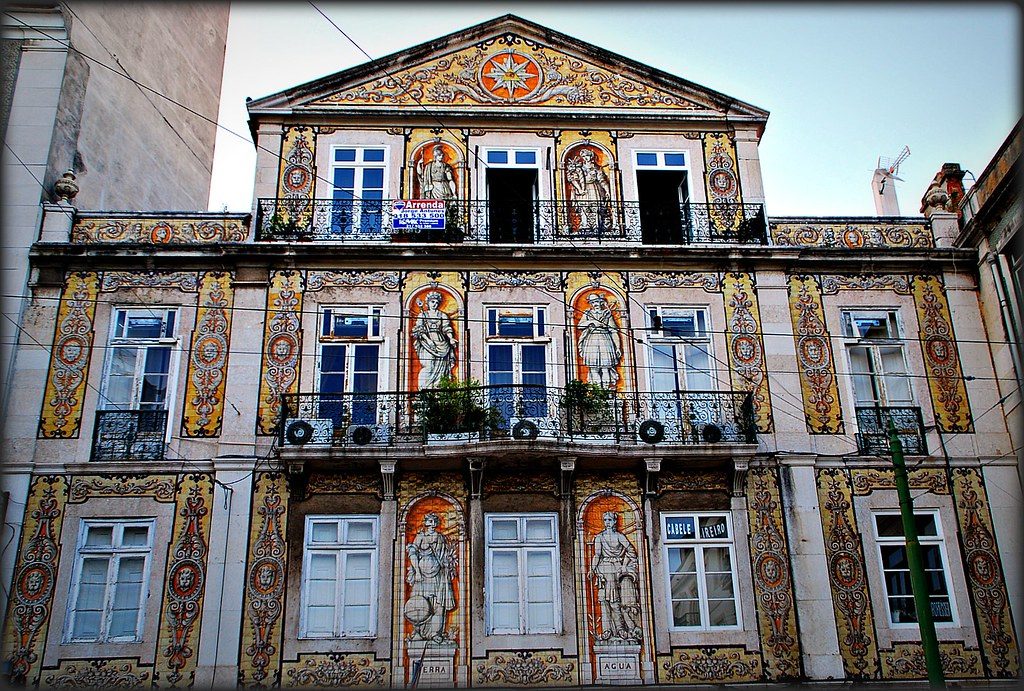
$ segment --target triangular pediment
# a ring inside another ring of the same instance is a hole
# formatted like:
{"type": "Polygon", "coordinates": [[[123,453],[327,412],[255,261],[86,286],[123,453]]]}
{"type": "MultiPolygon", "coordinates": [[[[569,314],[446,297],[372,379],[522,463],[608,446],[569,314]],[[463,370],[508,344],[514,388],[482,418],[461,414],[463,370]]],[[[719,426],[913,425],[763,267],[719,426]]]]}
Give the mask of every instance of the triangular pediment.
{"type": "Polygon", "coordinates": [[[767,112],[724,95],[554,31],[509,15],[292,89],[249,103],[250,110],[288,108],[294,111],[358,107],[417,108],[532,108],[684,111],[694,113],[767,117],[767,112]]]}

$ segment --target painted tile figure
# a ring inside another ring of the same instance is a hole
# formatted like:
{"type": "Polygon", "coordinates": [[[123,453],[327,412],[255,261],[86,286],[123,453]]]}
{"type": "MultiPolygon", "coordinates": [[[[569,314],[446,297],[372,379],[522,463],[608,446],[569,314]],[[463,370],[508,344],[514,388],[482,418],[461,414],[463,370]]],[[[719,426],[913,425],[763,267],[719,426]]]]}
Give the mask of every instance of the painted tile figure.
{"type": "Polygon", "coordinates": [[[611,229],[610,184],[607,175],[596,162],[594,151],[584,148],[573,158],[568,161],[566,177],[572,187],[572,208],[578,220],[577,229],[591,231],[611,229]]]}
{"type": "Polygon", "coordinates": [[[445,154],[442,146],[436,145],[431,150],[431,161],[424,163],[425,156],[420,156],[416,163],[416,173],[419,186],[419,197],[426,199],[453,200],[457,197],[457,192],[453,167],[445,161],[445,154]]]}
{"type": "Polygon", "coordinates": [[[404,607],[405,616],[413,625],[412,640],[443,642],[449,637],[444,628],[447,616],[456,606],[452,583],[457,571],[457,555],[445,536],[437,530],[440,520],[436,513],[428,513],[423,520],[423,527],[412,544],[406,547],[410,560],[410,568],[406,580],[412,587],[412,592],[404,607]]]}
{"type": "Polygon", "coordinates": [[[588,369],[587,382],[596,383],[606,389],[612,390],[617,387],[619,377],[617,369],[622,357],[622,352],[618,332],[612,311],[605,296],[600,293],[593,293],[586,298],[590,306],[583,314],[578,324],[579,332],[578,348],[579,356],[588,369]]]}
{"type": "Polygon", "coordinates": [[[443,299],[441,293],[432,290],[426,297],[426,307],[418,316],[412,330],[413,344],[421,367],[418,377],[418,389],[422,390],[437,387],[443,378],[452,374],[456,361],[457,340],[450,316],[439,308],[443,299]]]}
{"type": "Polygon", "coordinates": [[[604,637],[630,641],[640,641],[641,631],[636,616],[639,608],[638,571],[638,555],[628,539],[617,529],[619,514],[613,511],[606,511],[601,515],[605,529],[594,537],[594,554],[589,575],[597,584],[601,609],[601,620],[604,637]]]}

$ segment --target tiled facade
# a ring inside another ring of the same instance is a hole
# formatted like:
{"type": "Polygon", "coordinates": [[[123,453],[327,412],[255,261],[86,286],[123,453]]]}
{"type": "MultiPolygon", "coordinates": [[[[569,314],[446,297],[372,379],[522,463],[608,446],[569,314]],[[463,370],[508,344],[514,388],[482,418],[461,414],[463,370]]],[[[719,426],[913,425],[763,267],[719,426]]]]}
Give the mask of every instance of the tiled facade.
{"type": "Polygon", "coordinates": [[[924,679],[925,669],[893,516],[898,509],[885,425],[892,419],[908,454],[945,674],[951,679],[1009,679],[1020,675],[1012,605],[1019,600],[1019,484],[967,251],[950,246],[956,216],[934,212],[911,218],[767,218],[756,152],[767,112],[516,18],[505,17],[248,105],[259,149],[253,215],[49,213],[33,256],[35,276],[7,443],[22,461],[4,471],[25,514],[3,640],[13,679],[30,685],[501,687],[924,679]]]}

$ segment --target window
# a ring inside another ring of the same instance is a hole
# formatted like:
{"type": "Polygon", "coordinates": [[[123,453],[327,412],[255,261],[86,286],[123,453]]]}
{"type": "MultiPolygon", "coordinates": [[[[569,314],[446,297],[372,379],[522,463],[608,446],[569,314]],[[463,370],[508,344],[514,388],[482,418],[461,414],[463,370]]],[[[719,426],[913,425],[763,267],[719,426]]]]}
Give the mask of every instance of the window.
{"type": "Polygon", "coordinates": [[[81,525],[72,582],[65,637],[65,642],[140,642],[144,618],[144,607],[152,547],[153,521],[116,521],[84,520],[81,525]]]}
{"type": "Polygon", "coordinates": [[[667,585],[670,603],[670,621],[672,629],[736,629],[740,624],[736,595],[737,588],[730,514],[667,514],[662,516],[663,539],[667,569],[667,585]]]}
{"type": "Polygon", "coordinates": [[[639,151],[634,154],[637,197],[642,240],[643,244],[678,244],[690,242],[693,231],[690,210],[688,205],[691,198],[688,171],[688,154],[680,151],[639,151]]]}
{"type": "Polygon", "coordinates": [[[545,333],[546,307],[527,307],[503,306],[487,308],[487,342],[488,382],[492,404],[498,407],[507,423],[513,414],[520,414],[524,417],[547,418],[547,347],[545,333]]]}
{"type": "Polygon", "coordinates": [[[114,308],[113,321],[100,406],[102,410],[167,410],[173,383],[170,375],[176,363],[177,342],[175,334],[176,311],[172,309],[132,308],[114,308]]]}
{"type": "MultiPolygon", "coordinates": [[[[917,617],[911,584],[902,519],[899,513],[877,512],[873,518],[889,617],[891,624],[917,624],[917,617]]],[[[954,623],[953,597],[948,587],[948,571],[938,511],[915,511],[914,515],[933,619],[937,623],[954,623]]]]}
{"type": "Polygon", "coordinates": [[[871,310],[867,311],[843,311],[842,316],[844,334],[848,340],[847,345],[856,404],[866,406],[909,406],[913,404],[913,400],[901,338],[902,332],[896,310],[871,310]]]}
{"type": "Polygon", "coordinates": [[[638,167],[653,168],[683,168],[687,167],[686,156],[686,152],[677,152],[658,151],[654,152],[636,152],[636,162],[638,167]]]}
{"type": "Polygon", "coordinates": [[[369,637],[375,635],[378,561],[378,518],[374,516],[306,516],[305,530],[300,623],[300,636],[307,638],[369,637]]]}
{"type": "Polygon", "coordinates": [[[650,360],[649,367],[652,392],[672,393],[684,390],[694,391],[714,389],[711,368],[711,341],[707,311],[702,308],[693,308],[652,306],[648,308],[649,326],[652,330],[649,340],[650,348],[650,360]]]}
{"type": "Polygon", "coordinates": [[[387,147],[346,147],[334,149],[332,174],[334,203],[332,209],[331,230],[333,234],[372,236],[382,236],[385,230],[382,221],[383,201],[387,179],[387,147]]]}
{"type": "Polygon", "coordinates": [[[321,317],[320,354],[318,360],[319,417],[333,420],[336,428],[349,421],[354,425],[371,425],[377,422],[377,393],[379,389],[379,366],[383,345],[380,339],[380,323],[382,307],[377,306],[324,307],[321,317]]]}
{"type": "Polygon", "coordinates": [[[539,149],[485,149],[485,159],[487,166],[516,167],[522,167],[535,168],[538,166],[539,154],[539,149]]]}
{"type": "Polygon", "coordinates": [[[486,582],[485,593],[488,634],[526,634],[557,633],[560,627],[559,574],[559,557],[556,513],[525,514],[487,514],[486,519],[486,582]]]}

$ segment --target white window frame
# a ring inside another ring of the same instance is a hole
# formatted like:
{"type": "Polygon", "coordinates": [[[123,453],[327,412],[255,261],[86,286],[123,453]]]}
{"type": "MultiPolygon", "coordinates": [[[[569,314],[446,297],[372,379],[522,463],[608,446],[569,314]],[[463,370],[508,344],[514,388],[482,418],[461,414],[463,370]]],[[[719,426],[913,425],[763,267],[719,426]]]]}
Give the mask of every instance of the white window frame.
{"type": "Polygon", "coordinates": [[[377,626],[380,568],[379,554],[380,544],[379,515],[328,515],[319,514],[305,516],[303,547],[302,574],[300,593],[300,608],[299,639],[376,638],[377,626]],[[314,554],[328,552],[336,555],[336,592],[337,596],[334,621],[334,630],[329,634],[310,633],[308,629],[308,616],[311,561],[314,554]],[[370,554],[370,567],[369,626],[368,631],[349,633],[345,631],[344,619],[344,570],[347,556],[354,553],[370,554]],[[338,542],[327,545],[312,542],[312,528],[315,523],[332,523],[336,523],[341,538],[338,542]],[[373,537],[371,542],[365,543],[347,544],[348,525],[355,522],[369,522],[372,526],[373,537]]]}
{"type": "Polygon", "coordinates": [[[679,204],[693,202],[693,178],[691,164],[692,157],[689,151],[678,149],[643,148],[632,151],[632,159],[634,188],[639,195],[639,180],[637,173],[643,171],[684,171],[685,191],[685,198],[680,198],[679,204]],[[684,158],[684,164],[680,166],[665,164],[665,154],[681,154],[684,158]],[[639,165],[639,154],[653,154],[657,156],[658,161],[656,165],[639,165]]]}
{"type": "MultiPolygon", "coordinates": [[[[913,510],[915,517],[930,515],[936,528],[936,536],[918,536],[918,541],[921,546],[934,545],[938,546],[951,616],[951,621],[946,622],[934,621],[935,627],[959,627],[959,620],[952,577],[939,509],[922,508],[913,510]]],[[[899,518],[901,514],[898,510],[876,510],[871,513],[872,532],[876,545],[875,551],[887,617],[886,622],[889,627],[895,629],[918,628],[918,622],[894,622],[892,613],[885,565],[882,550],[883,546],[903,545],[905,550],[906,541],[905,536],[879,536],[877,519],[881,516],[892,516],[899,518]]],[[[899,595],[899,597],[912,597],[912,591],[907,595],[899,595]]]]}
{"type": "MultiPolygon", "coordinates": [[[[372,238],[390,236],[391,229],[383,226],[386,216],[384,206],[387,201],[394,198],[390,173],[391,165],[391,149],[389,144],[334,144],[330,151],[330,192],[332,201],[343,201],[334,199],[335,190],[339,189],[335,182],[336,170],[342,168],[354,168],[352,193],[353,209],[350,229],[340,231],[340,235],[358,238],[362,235],[372,238]],[[377,233],[364,233],[361,229],[363,204],[365,188],[363,182],[364,170],[370,168],[382,168],[381,215],[382,226],[377,233]],[[341,150],[356,150],[356,161],[336,161],[337,152],[341,150]],[[383,150],[383,161],[363,161],[366,150],[383,150]]],[[[333,218],[327,227],[333,232],[333,218]]]]}
{"type": "Polygon", "coordinates": [[[917,402],[903,338],[905,332],[899,308],[887,307],[867,307],[863,308],[842,309],[840,315],[846,361],[850,378],[849,383],[851,398],[855,407],[868,406],[891,407],[915,407],[917,402]],[[853,352],[854,348],[866,350],[873,372],[861,374],[870,377],[877,399],[870,401],[862,401],[857,398],[857,389],[854,378],[859,373],[855,371],[853,352]],[[884,317],[896,332],[885,338],[863,338],[854,333],[853,320],[856,315],[884,317]],[[890,373],[886,371],[881,354],[881,348],[899,349],[902,372],[890,373]],[[905,378],[909,399],[892,401],[887,382],[889,376],[905,378]]]}
{"type": "Polygon", "coordinates": [[[540,170],[545,168],[545,164],[544,155],[545,149],[540,147],[516,146],[486,146],[481,148],[481,161],[485,169],[490,168],[509,168],[532,169],[540,170]],[[515,163],[515,152],[531,152],[535,154],[535,163],[531,164],[521,163],[515,163]],[[508,163],[494,163],[489,161],[489,152],[503,151],[508,154],[508,163]]]}
{"type": "Polygon", "coordinates": [[[652,393],[675,393],[669,392],[657,391],[655,387],[654,348],[658,346],[674,346],[674,360],[679,363],[676,369],[677,379],[682,379],[680,391],[688,390],[686,350],[686,345],[707,351],[707,372],[712,390],[719,390],[718,373],[714,352],[713,333],[710,310],[707,306],[651,304],[645,306],[645,317],[650,330],[647,342],[647,365],[649,389],[652,393]],[[664,314],[668,310],[692,311],[696,323],[698,314],[703,314],[704,328],[703,335],[691,337],[675,336],[663,331],[655,331],[651,313],[656,312],[664,324],[664,314]]]}
{"type": "Polygon", "coordinates": [[[172,429],[170,422],[173,417],[181,349],[179,333],[181,312],[176,306],[159,306],[115,305],[112,309],[100,394],[97,411],[124,410],[130,411],[143,410],[141,401],[146,355],[144,351],[136,357],[131,406],[126,409],[108,399],[109,385],[114,355],[117,349],[131,348],[145,350],[152,348],[168,348],[170,352],[168,362],[166,391],[162,408],[148,408],[144,410],[164,410],[167,414],[164,437],[165,444],[170,441],[172,429]],[[129,318],[133,316],[156,317],[162,313],[165,325],[169,314],[174,314],[171,335],[154,338],[127,337],[118,333],[118,315],[124,313],[124,325],[126,330],[129,318]]]}
{"type": "Polygon", "coordinates": [[[153,552],[155,524],[154,519],[82,519],[79,525],[74,564],[69,592],[63,639],[63,643],[140,643],[143,638],[153,552]],[[110,636],[109,631],[113,610],[114,587],[118,568],[121,558],[143,556],[142,582],[140,587],[136,631],[133,636],[110,636]],[[77,612],[83,565],[88,557],[105,557],[109,559],[107,569],[100,632],[96,638],[74,637],[74,629],[77,612]],[[112,527],[111,546],[86,547],[85,543],[89,527],[112,527]],[[126,527],[147,527],[147,542],[145,546],[125,547],[120,544],[126,527]]]}
{"type": "Polygon", "coordinates": [[[561,596],[559,526],[557,513],[551,512],[531,513],[485,513],[485,629],[487,635],[516,635],[557,634],[561,632],[561,596]],[[515,552],[517,556],[519,605],[519,625],[517,629],[495,629],[492,620],[493,568],[493,551],[515,552]],[[532,628],[528,620],[526,557],[527,552],[543,552],[550,555],[552,567],[552,592],[554,613],[552,628],[532,628]],[[547,520],[551,527],[552,541],[531,543],[525,540],[526,520],[547,520]],[[493,537],[493,523],[500,520],[516,520],[518,540],[495,541],[493,537]]]}
{"type": "Polygon", "coordinates": [[[662,555],[664,566],[664,583],[667,607],[666,611],[669,630],[674,632],[719,631],[741,630],[743,626],[741,600],[741,593],[738,582],[738,566],[736,560],[735,534],[731,512],[669,512],[661,514],[662,555]],[[673,608],[669,551],[675,548],[694,548],[698,592],[697,596],[702,625],[696,626],[679,626],[675,624],[673,608]],[[704,564],[704,548],[728,548],[731,571],[733,598],[736,621],[735,625],[713,626],[708,625],[709,613],[707,590],[707,577],[704,564]],[[699,532],[700,518],[725,518],[728,534],[727,538],[669,538],[667,530],[667,519],[693,517],[695,530],[699,532]]]}
{"type": "Polygon", "coordinates": [[[345,393],[352,393],[354,371],[355,347],[362,345],[378,345],[377,393],[387,391],[388,373],[387,361],[388,349],[388,340],[384,335],[385,331],[383,327],[384,307],[378,304],[369,305],[322,305],[319,310],[318,323],[318,335],[315,374],[315,389],[318,393],[321,388],[321,378],[323,359],[323,346],[342,345],[347,346],[345,357],[345,393]],[[336,311],[349,315],[367,315],[368,319],[367,329],[368,333],[366,337],[354,336],[337,336],[324,334],[328,311],[333,315],[336,311]],[[373,334],[375,319],[377,335],[373,334]]]}

